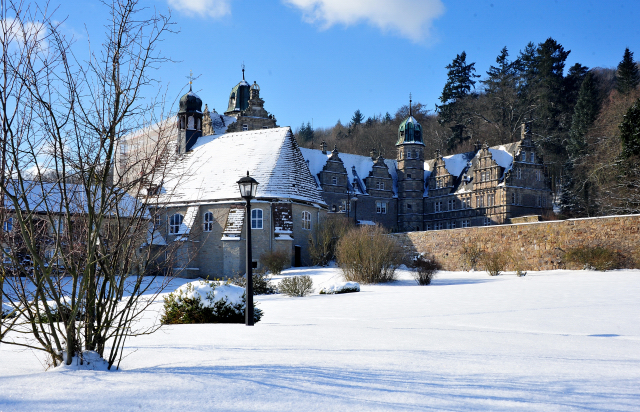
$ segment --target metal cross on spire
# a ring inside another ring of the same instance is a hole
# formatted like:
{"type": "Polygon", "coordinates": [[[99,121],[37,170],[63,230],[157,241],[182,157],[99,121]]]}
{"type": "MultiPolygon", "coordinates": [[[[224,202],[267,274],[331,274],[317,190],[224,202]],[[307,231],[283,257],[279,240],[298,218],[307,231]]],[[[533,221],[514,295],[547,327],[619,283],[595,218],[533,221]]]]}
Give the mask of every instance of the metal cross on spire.
{"type": "Polygon", "coordinates": [[[242,66],[243,80],[245,80],[245,65],[243,61],[241,68],[242,66]]]}
{"type": "Polygon", "coordinates": [[[412,116],[412,95],[410,92],[410,102],[409,106],[410,112],[410,116],[412,116]]]}
{"type": "Polygon", "coordinates": [[[188,77],[189,81],[190,91],[192,91],[192,83],[193,79],[192,70],[190,70],[190,75],[188,77]]]}

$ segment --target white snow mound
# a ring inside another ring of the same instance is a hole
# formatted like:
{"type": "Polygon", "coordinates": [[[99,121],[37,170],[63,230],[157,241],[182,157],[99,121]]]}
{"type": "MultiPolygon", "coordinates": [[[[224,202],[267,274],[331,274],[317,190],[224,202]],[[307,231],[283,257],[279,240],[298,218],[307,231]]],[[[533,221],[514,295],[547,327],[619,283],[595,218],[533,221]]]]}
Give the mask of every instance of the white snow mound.
{"type": "Polygon", "coordinates": [[[242,299],[246,290],[240,286],[229,284],[221,284],[214,282],[201,280],[187,283],[175,290],[174,294],[194,299],[199,298],[204,307],[212,307],[218,301],[224,299],[231,305],[242,304],[242,299]]]}
{"type": "Polygon", "coordinates": [[[338,282],[322,288],[320,292],[322,294],[332,294],[354,292],[360,292],[360,284],[356,282],[338,282]]]}

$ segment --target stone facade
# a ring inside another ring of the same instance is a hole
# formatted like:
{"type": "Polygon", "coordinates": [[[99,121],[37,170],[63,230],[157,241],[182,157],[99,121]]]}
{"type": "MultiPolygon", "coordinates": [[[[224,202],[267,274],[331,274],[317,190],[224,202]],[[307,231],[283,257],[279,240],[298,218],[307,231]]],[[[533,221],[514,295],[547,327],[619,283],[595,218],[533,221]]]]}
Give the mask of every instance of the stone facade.
{"type": "MultiPolygon", "coordinates": [[[[168,250],[173,250],[174,261],[172,266],[176,275],[186,278],[224,278],[245,273],[246,218],[244,203],[213,203],[189,206],[166,207],[159,215],[157,231],[166,241],[168,250]],[[173,234],[170,228],[171,216],[180,215],[186,228],[173,234]],[[208,212],[213,219],[204,219],[208,212]]],[[[311,264],[308,245],[308,241],[313,229],[327,212],[319,207],[294,203],[274,203],[263,201],[251,201],[252,214],[258,211],[261,218],[252,230],[252,259],[257,270],[263,269],[259,261],[262,254],[277,250],[286,252],[291,260],[289,266],[305,266],[311,264]],[[282,219],[283,209],[287,217],[282,219]]]]}
{"type": "Polygon", "coordinates": [[[463,251],[465,245],[476,244],[482,251],[497,252],[517,258],[522,264],[523,270],[549,270],[566,268],[563,258],[565,252],[572,248],[583,246],[599,246],[611,248],[617,251],[630,262],[640,260],[640,215],[576,219],[562,221],[553,221],[523,224],[518,224],[435,231],[424,231],[392,234],[408,252],[424,253],[435,256],[445,270],[465,270],[463,251]]]}

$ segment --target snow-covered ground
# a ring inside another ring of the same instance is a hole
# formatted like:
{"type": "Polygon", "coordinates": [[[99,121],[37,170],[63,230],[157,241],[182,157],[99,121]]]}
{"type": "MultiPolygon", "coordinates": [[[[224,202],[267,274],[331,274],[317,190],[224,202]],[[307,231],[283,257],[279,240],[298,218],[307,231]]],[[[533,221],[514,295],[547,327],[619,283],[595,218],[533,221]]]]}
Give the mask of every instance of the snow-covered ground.
{"type": "MultiPolygon", "coordinates": [[[[61,370],[47,373],[34,353],[5,345],[0,346],[0,411],[123,411],[127,410],[180,411],[348,411],[489,410],[545,411],[566,410],[640,410],[640,270],[599,273],[587,271],[555,271],[531,272],[523,279],[509,274],[493,278],[482,272],[441,272],[431,286],[418,286],[407,272],[400,272],[400,281],[387,285],[365,286],[357,293],[290,298],[282,295],[258,296],[259,307],[264,310],[263,320],[253,327],[225,324],[169,326],[155,334],[129,340],[128,354],[119,372],[61,370]]],[[[316,290],[341,280],[336,269],[305,268],[286,271],[284,275],[311,274],[316,290]]],[[[187,281],[175,280],[172,285],[174,289],[187,281]]]]}

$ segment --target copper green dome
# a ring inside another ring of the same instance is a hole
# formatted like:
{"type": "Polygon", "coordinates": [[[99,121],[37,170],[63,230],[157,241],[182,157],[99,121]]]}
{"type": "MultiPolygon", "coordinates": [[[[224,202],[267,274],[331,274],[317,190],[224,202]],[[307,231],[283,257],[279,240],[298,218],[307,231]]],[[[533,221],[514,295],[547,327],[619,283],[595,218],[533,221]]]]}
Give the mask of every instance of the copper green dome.
{"type": "Polygon", "coordinates": [[[201,112],[202,106],[202,100],[194,93],[191,90],[183,96],[182,96],[179,102],[179,113],[196,112],[201,112]]]}
{"type": "Polygon", "coordinates": [[[422,127],[412,115],[411,115],[401,123],[399,127],[398,134],[398,140],[396,145],[406,144],[411,143],[424,145],[422,133],[422,127]]]}
{"type": "Polygon", "coordinates": [[[227,112],[240,111],[246,110],[249,106],[250,90],[250,84],[243,79],[235,86],[234,86],[230,94],[228,107],[227,112]]]}

